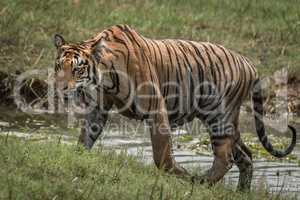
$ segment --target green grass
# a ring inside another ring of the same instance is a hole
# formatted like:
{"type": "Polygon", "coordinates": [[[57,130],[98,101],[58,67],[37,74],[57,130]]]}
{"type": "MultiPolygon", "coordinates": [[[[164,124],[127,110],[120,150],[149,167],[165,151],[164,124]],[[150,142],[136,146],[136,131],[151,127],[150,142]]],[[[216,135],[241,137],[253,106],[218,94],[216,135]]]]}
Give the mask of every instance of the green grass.
{"type": "Polygon", "coordinates": [[[139,162],[134,158],[129,156],[125,153],[117,154],[113,152],[106,152],[100,149],[96,149],[90,152],[84,150],[74,146],[69,146],[53,142],[41,143],[8,137],[1,136],[0,141],[0,199],[102,199],[176,199],[260,199],[271,199],[264,190],[260,189],[249,193],[241,193],[235,192],[233,188],[219,184],[213,187],[209,188],[205,185],[196,185],[192,186],[191,183],[163,173],[152,166],[146,166],[139,162]]]}
{"type": "Polygon", "coordinates": [[[106,27],[116,24],[125,23],[130,25],[146,36],[156,38],[181,38],[199,41],[209,41],[222,44],[251,58],[257,66],[261,74],[267,75],[283,67],[288,67],[291,74],[295,75],[300,74],[300,0],[266,0],[262,1],[254,0],[196,0],[147,0],[143,1],[131,0],[114,0],[110,1],[100,0],[8,0],[1,0],[0,5],[0,61],[1,69],[11,72],[17,69],[48,68],[53,67],[53,63],[55,50],[52,43],[52,38],[55,33],[61,33],[70,41],[81,41],[89,38],[106,27]]]}

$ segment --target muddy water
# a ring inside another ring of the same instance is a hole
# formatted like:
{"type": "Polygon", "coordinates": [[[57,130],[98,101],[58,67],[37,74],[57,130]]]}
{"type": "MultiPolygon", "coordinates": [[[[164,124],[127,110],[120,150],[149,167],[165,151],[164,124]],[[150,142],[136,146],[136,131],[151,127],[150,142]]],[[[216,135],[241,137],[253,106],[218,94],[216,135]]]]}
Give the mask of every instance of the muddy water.
{"type": "MultiPolygon", "coordinates": [[[[70,119],[65,116],[59,115],[32,115],[21,113],[17,111],[4,108],[0,108],[0,134],[9,135],[15,135],[19,137],[31,138],[36,140],[57,139],[67,143],[75,143],[77,139],[79,131],[78,124],[74,123],[74,119],[70,119]],[[66,125],[71,124],[76,128],[71,128],[66,125]]],[[[130,121],[113,112],[108,124],[97,144],[103,146],[105,149],[119,151],[126,151],[131,155],[137,156],[141,160],[146,163],[152,163],[152,152],[148,129],[143,122],[130,121]]],[[[273,193],[289,194],[296,197],[295,198],[300,200],[300,168],[299,164],[276,161],[278,162],[263,160],[254,160],[254,170],[253,187],[259,188],[263,187],[273,193]]],[[[189,143],[197,142],[200,133],[205,134],[205,129],[199,130],[204,127],[198,124],[192,128],[194,129],[182,128],[173,132],[174,145],[174,152],[175,158],[179,163],[195,173],[200,173],[209,168],[213,159],[211,155],[206,154],[200,155],[183,148],[181,144],[175,139],[189,133],[194,137],[189,143]]],[[[225,177],[224,182],[229,185],[236,186],[238,179],[238,169],[234,166],[225,177]]],[[[252,118],[248,116],[242,116],[242,132],[253,132],[252,118]]],[[[300,146],[298,141],[296,153],[300,159],[300,146]]],[[[299,123],[296,123],[297,128],[299,131],[299,123]]]]}

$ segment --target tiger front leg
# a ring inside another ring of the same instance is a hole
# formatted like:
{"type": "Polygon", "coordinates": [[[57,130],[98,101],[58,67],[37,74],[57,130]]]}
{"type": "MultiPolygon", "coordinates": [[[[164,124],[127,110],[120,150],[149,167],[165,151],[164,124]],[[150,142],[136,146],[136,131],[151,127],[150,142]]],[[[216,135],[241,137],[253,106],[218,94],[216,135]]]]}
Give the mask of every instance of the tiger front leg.
{"type": "Polygon", "coordinates": [[[153,153],[153,157],[155,165],[160,169],[162,169],[167,172],[176,174],[177,175],[188,175],[188,172],[182,167],[178,165],[175,160],[172,153],[172,141],[170,132],[170,128],[164,124],[162,124],[154,122],[152,127],[151,130],[151,138],[153,153]]]}
{"type": "Polygon", "coordinates": [[[167,172],[175,174],[180,176],[189,175],[187,171],[177,163],[176,162],[173,156],[172,151],[172,145],[171,130],[169,124],[169,123],[166,112],[162,109],[163,110],[158,111],[150,121],[151,140],[152,144],[153,153],[153,157],[155,165],[160,169],[162,169],[167,172]]]}
{"type": "Polygon", "coordinates": [[[102,110],[97,106],[90,112],[85,115],[85,119],[81,129],[81,133],[79,137],[78,144],[82,144],[86,149],[91,149],[99,136],[102,132],[108,118],[108,111],[104,111],[102,110]]]}

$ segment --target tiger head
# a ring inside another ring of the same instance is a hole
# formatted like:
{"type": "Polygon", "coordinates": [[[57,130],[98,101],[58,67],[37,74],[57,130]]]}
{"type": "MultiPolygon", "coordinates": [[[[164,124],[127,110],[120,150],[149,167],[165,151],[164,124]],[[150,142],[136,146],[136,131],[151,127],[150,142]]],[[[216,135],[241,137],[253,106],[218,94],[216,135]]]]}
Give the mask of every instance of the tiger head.
{"type": "Polygon", "coordinates": [[[124,53],[123,50],[129,50],[125,44],[112,40],[113,37],[109,38],[105,30],[91,39],[78,43],[74,43],[66,42],[62,36],[57,34],[54,37],[54,44],[57,50],[57,56],[55,62],[55,69],[54,78],[57,91],[61,96],[67,99],[70,97],[80,97],[74,100],[82,101],[82,93],[84,96],[83,98],[88,98],[87,96],[92,95],[94,100],[106,94],[119,94],[119,85],[130,83],[128,87],[132,87],[132,81],[127,75],[127,66],[133,62],[133,56],[129,60],[129,54],[124,53]]]}
{"type": "Polygon", "coordinates": [[[79,88],[96,82],[95,67],[96,63],[91,54],[91,48],[83,43],[81,44],[77,43],[67,43],[61,35],[56,34],[54,37],[54,44],[57,49],[57,56],[55,62],[55,71],[54,75],[57,88],[60,91],[67,92],[74,91],[79,88]]]}

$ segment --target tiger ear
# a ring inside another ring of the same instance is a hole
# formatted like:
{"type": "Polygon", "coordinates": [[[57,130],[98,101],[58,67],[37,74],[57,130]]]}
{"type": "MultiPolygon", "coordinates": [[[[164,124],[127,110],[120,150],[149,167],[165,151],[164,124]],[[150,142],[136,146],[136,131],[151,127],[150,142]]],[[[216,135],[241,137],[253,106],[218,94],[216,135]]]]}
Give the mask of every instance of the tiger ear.
{"type": "Polygon", "coordinates": [[[61,35],[57,34],[55,34],[54,37],[54,46],[55,44],[56,48],[59,48],[66,43],[64,39],[61,35]]]}

